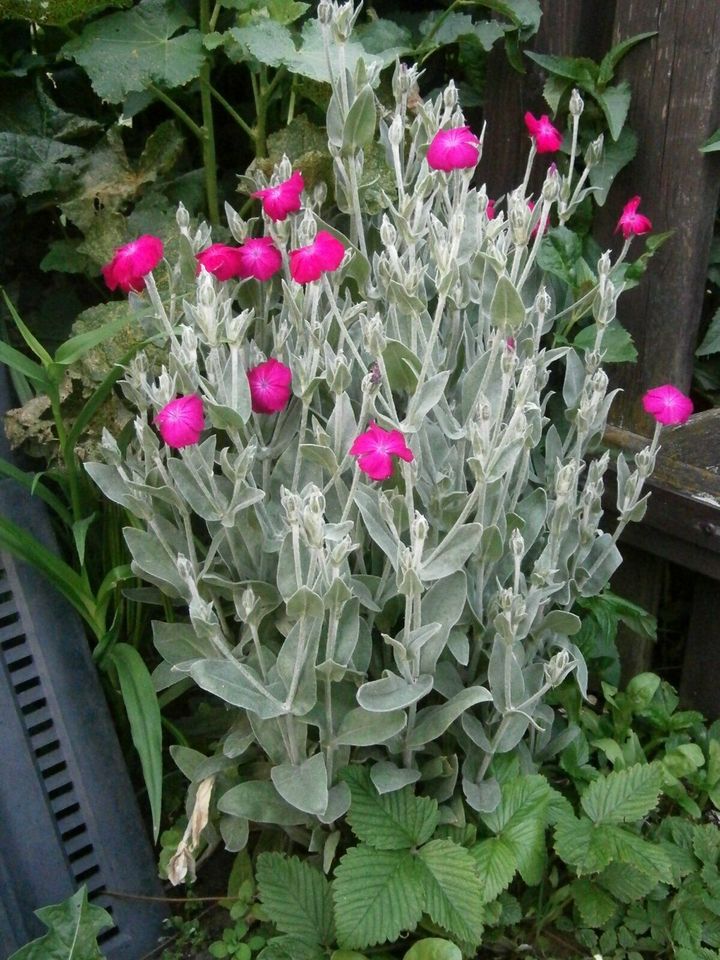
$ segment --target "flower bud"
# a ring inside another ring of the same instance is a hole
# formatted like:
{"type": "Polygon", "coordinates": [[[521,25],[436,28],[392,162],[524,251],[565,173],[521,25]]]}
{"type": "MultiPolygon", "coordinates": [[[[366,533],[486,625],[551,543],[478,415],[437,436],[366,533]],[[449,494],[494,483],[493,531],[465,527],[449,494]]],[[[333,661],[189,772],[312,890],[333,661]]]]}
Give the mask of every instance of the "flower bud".
{"type": "Polygon", "coordinates": [[[324,180],[319,180],[313,188],[313,203],[317,208],[322,207],[327,197],[327,186],[324,180]]]}
{"type": "Polygon", "coordinates": [[[401,116],[395,115],[388,129],[388,139],[391,145],[396,147],[401,145],[403,141],[404,133],[403,121],[401,116]]]}
{"type": "Polygon", "coordinates": [[[366,319],[361,315],[360,317],[364,343],[366,351],[372,356],[381,356],[386,347],[386,341],[383,324],[379,314],[375,314],[372,318],[366,319]]]}
{"type": "Polygon", "coordinates": [[[302,505],[301,498],[297,495],[283,486],[281,486],[280,496],[281,500],[281,504],[284,510],[287,522],[291,526],[298,526],[300,522],[302,505]]]}
{"type": "Polygon", "coordinates": [[[335,567],[339,567],[356,548],[357,550],[358,544],[353,543],[350,536],[346,535],[337,543],[333,546],[330,552],[330,563],[335,567]]]}
{"type": "Polygon", "coordinates": [[[560,192],[561,180],[556,164],[551,164],[541,190],[543,200],[549,203],[555,202],[558,198],[560,192]]]}
{"type": "Polygon", "coordinates": [[[252,588],[246,588],[241,595],[241,602],[240,606],[245,620],[249,620],[256,606],[258,599],[252,588]]]}
{"type": "Polygon", "coordinates": [[[451,79],[443,92],[443,100],[445,108],[450,111],[456,107],[458,102],[458,92],[453,80],[451,79]]]}
{"type": "Polygon", "coordinates": [[[307,208],[298,228],[298,243],[300,247],[308,246],[314,242],[317,231],[317,227],[314,216],[311,210],[307,208]]]}
{"type": "Polygon", "coordinates": [[[328,0],[320,0],[317,7],[317,18],[320,23],[324,25],[328,25],[332,22],[333,14],[333,3],[328,0]]]}
{"type": "Polygon", "coordinates": [[[598,261],[597,268],[599,277],[606,278],[609,276],[612,264],[611,265],[610,251],[608,250],[602,254],[598,261]]]}
{"type": "Polygon", "coordinates": [[[597,165],[602,160],[604,143],[604,135],[600,134],[597,138],[588,145],[585,153],[584,160],[586,167],[591,168],[597,165]]]}
{"type": "Polygon", "coordinates": [[[535,310],[542,319],[550,310],[552,305],[551,298],[544,284],[539,290],[535,300],[535,310]]]}
{"type": "Polygon", "coordinates": [[[544,673],[546,682],[553,687],[558,686],[575,666],[575,661],[572,661],[567,650],[560,650],[544,666],[544,673]]]}
{"type": "Polygon", "coordinates": [[[578,117],[582,114],[584,107],[584,102],[577,88],[574,88],[572,92],[569,103],[569,112],[574,117],[578,117]]]}
{"type": "Polygon", "coordinates": [[[383,215],[380,231],[380,235],[382,242],[385,246],[395,246],[397,239],[397,231],[392,223],[391,223],[386,214],[383,215]]]}
{"type": "Polygon", "coordinates": [[[423,543],[426,539],[429,528],[429,524],[426,517],[416,510],[413,521],[411,523],[411,539],[415,542],[423,543]]]}
{"type": "Polygon", "coordinates": [[[176,214],[176,220],[178,227],[183,235],[187,235],[190,222],[189,214],[183,203],[180,201],[176,214]]]}
{"type": "Polygon", "coordinates": [[[512,532],[510,538],[510,546],[512,554],[516,559],[520,559],[524,555],[525,545],[524,539],[519,529],[515,528],[512,532]]]}

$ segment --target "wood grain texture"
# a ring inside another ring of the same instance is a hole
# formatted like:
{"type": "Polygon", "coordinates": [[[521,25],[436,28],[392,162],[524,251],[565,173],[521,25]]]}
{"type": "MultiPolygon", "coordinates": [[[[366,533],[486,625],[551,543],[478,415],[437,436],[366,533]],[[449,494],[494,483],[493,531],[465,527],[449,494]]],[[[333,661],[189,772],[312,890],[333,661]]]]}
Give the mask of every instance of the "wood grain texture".
{"type": "MultiPolygon", "coordinates": [[[[700,154],[697,148],[720,124],[720,4],[706,0],[625,0],[617,5],[613,42],[653,29],[659,36],[635,48],[620,65],[619,75],[631,82],[633,97],[628,120],[640,139],[637,157],[619,177],[613,195],[629,197],[639,193],[643,199],[641,209],[652,219],[655,232],[672,229],[676,232],[656,256],[639,287],[622,297],[617,314],[634,338],[640,355],[637,365],[617,366],[612,372],[613,383],[625,391],[615,402],[610,418],[630,430],[644,434],[653,428],[638,402],[649,387],[671,382],[685,391],[690,387],[694,354],[704,292],[708,255],[720,185],[720,157],[700,154]]],[[[619,209],[605,210],[604,235],[607,240],[618,217],[619,209]]]]}

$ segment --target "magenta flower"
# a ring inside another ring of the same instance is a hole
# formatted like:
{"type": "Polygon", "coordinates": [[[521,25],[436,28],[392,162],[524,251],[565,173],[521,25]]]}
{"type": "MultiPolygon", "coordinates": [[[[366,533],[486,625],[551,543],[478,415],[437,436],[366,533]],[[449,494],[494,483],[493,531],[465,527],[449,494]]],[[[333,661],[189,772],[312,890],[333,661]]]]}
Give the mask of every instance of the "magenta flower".
{"type": "Polygon", "coordinates": [[[142,235],[133,241],[115,250],[112,260],[101,268],[107,287],[112,291],[119,287],[123,292],[127,293],[131,290],[138,292],[142,291],[145,286],[144,277],[156,267],[163,255],[163,242],[157,237],[150,235],[142,235]]]}
{"type": "Polygon", "coordinates": [[[180,448],[198,443],[201,434],[205,427],[202,402],[200,396],[195,394],[176,398],[163,407],[154,418],[154,422],[157,427],[162,438],[167,445],[173,448],[180,448]]]}
{"type": "Polygon", "coordinates": [[[257,413],[271,414],[282,410],[288,403],[291,396],[291,382],[292,374],[290,368],[273,357],[249,370],[247,374],[250,389],[252,410],[257,413]]]}
{"type": "Polygon", "coordinates": [[[226,281],[232,278],[240,276],[240,252],[239,248],[217,243],[195,255],[198,262],[197,273],[203,267],[220,281],[226,281]]]}
{"type": "Polygon", "coordinates": [[[665,385],[651,389],[642,398],[643,407],[647,413],[651,414],[658,423],[668,426],[682,424],[688,420],[694,409],[692,400],[675,387],[671,385],[665,385]]]}
{"type": "Polygon", "coordinates": [[[622,231],[624,239],[628,239],[635,235],[641,235],[652,231],[652,223],[646,216],[637,212],[638,207],[641,201],[641,196],[635,196],[625,205],[615,230],[615,233],[622,231]]]}
{"type": "Polygon", "coordinates": [[[548,115],[543,115],[538,119],[531,112],[526,112],[524,118],[526,126],[530,135],[533,139],[538,153],[548,153],[557,151],[560,147],[562,143],[563,137],[561,133],[550,121],[548,115]]]}
{"type": "Polygon", "coordinates": [[[496,217],[495,204],[497,202],[493,199],[488,199],[486,209],[486,215],[488,220],[492,220],[496,217]]]}
{"type": "Polygon", "coordinates": [[[248,239],[238,250],[238,275],[243,278],[254,278],[260,281],[267,281],[282,268],[282,256],[271,237],[263,237],[255,239],[248,239]]]}
{"type": "Polygon", "coordinates": [[[273,187],[264,188],[251,194],[252,198],[260,198],[265,214],[274,221],[280,221],[285,220],[289,213],[299,211],[301,206],[300,197],[305,184],[302,175],[299,171],[295,171],[289,179],[273,187]]]}
{"type": "Polygon", "coordinates": [[[290,252],[290,271],[294,280],[299,283],[306,283],[319,279],[322,273],[336,270],[342,261],[345,251],[343,244],[328,231],[319,231],[312,244],[290,252]]]}
{"type": "Polygon", "coordinates": [[[381,481],[390,477],[393,470],[392,456],[396,456],[407,462],[411,462],[415,459],[413,453],[407,445],[401,432],[397,430],[386,431],[375,423],[371,423],[367,431],[356,438],[351,446],[349,453],[358,457],[358,467],[373,480],[381,481]]]}
{"type": "Polygon", "coordinates": [[[431,142],[427,154],[427,162],[431,168],[448,172],[456,169],[471,168],[478,164],[479,154],[479,140],[467,126],[445,130],[441,130],[436,133],[431,142]]]}

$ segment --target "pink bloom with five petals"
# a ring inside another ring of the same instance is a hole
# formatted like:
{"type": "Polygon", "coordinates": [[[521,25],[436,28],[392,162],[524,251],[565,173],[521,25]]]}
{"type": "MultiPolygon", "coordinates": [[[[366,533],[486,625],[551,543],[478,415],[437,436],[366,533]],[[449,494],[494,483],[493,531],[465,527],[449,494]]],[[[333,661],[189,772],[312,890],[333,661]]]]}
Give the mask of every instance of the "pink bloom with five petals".
{"type": "Polygon", "coordinates": [[[311,244],[290,252],[290,272],[294,280],[299,283],[305,283],[317,280],[323,273],[337,269],[342,261],[345,251],[343,244],[328,231],[319,231],[311,244]]]}
{"type": "Polygon", "coordinates": [[[205,427],[202,402],[200,395],[194,394],[176,398],[163,407],[154,418],[154,422],[158,429],[162,438],[167,445],[173,448],[180,448],[198,443],[201,434],[205,427]]]}
{"type": "Polygon", "coordinates": [[[216,243],[196,255],[198,263],[197,274],[203,267],[220,281],[226,281],[232,278],[240,276],[240,253],[239,248],[229,246],[224,244],[216,243]]]}
{"type": "Polygon", "coordinates": [[[641,196],[635,196],[625,205],[615,230],[616,233],[621,231],[623,236],[626,240],[636,235],[641,235],[652,231],[652,223],[646,216],[637,212],[638,207],[641,201],[641,196]]]}
{"type": "Polygon", "coordinates": [[[658,423],[668,426],[682,424],[688,420],[694,409],[692,400],[671,384],[650,389],[642,398],[643,407],[658,423]]]}
{"type": "Polygon", "coordinates": [[[390,477],[393,470],[392,456],[396,456],[407,462],[411,462],[415,459],[413,453],[407,445],[401,432],[397,430],[384,430],[375,423],[371,423],[367,431],[357,437],[350,448],[349,453],[358,457],[358,467],[373,480],[381,481],[390,477]]]}
{"type": "Polygon", "coordinates": [[[274,358],[270,358],[247,372],[250,390],[252,410],[257,413],[271,414],[284,409],[288,404],[291,394],[291,382],[292,374],[290,368],[274,358]]]}
{"type": "Polygon", "coordinates": [[[556,152],[560,147],[562,143],[563,137],[561,133],[550,121],[548,115],[542,115],[539,119],[529,112],[525,112],[524,121],[529,133],[534,141],[537,153],[545,153],[556,152]]]}
{"type": "Polygon", "coordinates": [[[298,211],[301,207],[300,197],[305,184],[302,175],[299,171],[295,171],[290,178],[275,186],[262,189],[251,194],[252,198],[257,198],[261,200],[264,212],[273,221],[284,221],[289,213],[298,211]]]}
{"type": "Polygon", "coordinates": [[[479,154],[479,140],[467,126],[445,130],[441,130],[436,133],[431,142],[427,154],[427,162],[431,168],[448,172],[456,169],[471,168],[478,164],[479,154]]]}
{"type": "Polygon", "coordinates": [[[142,235],[133,241],[115,250],[112,260],[101,268],[107,287],[112,291],[119,287],[123,292],[127,293],[131,290],[139,292],[145,288],[145,282],[144,277],[156,267],[163,255],[163,242],[157,237],[150,235],[142,235]]]}
{"type": "Polygon", "coordinates": [[[260,281],[267,281],[282,268],[282,256],[271,237],[262,237],[248,240],[238,249],[238,276],[246,279],[251,277],[260,281]]]}

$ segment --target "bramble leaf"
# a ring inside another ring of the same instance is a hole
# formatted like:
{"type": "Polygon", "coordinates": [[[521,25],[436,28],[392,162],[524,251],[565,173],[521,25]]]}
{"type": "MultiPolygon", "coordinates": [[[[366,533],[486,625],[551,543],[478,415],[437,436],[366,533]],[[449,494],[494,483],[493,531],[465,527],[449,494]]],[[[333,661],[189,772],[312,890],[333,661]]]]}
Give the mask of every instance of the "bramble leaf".
{"type": "Polygon", "coordinates": [[[378,850],[402,850],[425,843],[433,834],[438,822],[438,811],[437,802],[431,798],[415,797],[411,786],[393,792],[380,795],[372,783],[368,768],[353,765],[342,772],[342,777],[350,788],[352,800],[348,818],[351,827],[356,836],[378,850]]]}
{"type": "Polygon", "coordinates": [[[660,792],[662,780],[662,771],[658,766],[651,764],[636,764],[626,769],[613,772],[592,782],[581,798],[581,807],[594,823],[616,823],[641,820],[656,806],[660,792]]]}
{"type": "Polygon", "coordinates": [[[418,858],[423,868],[422,881],[425,892],[425,910],[433,921],[449,933],[465,943],[476,945],[480,942],[483,926],[483,885],[478,876],[473,858],[466,849],[450,840],[440,839],[430,841],[418,851],[418,858]]]}

